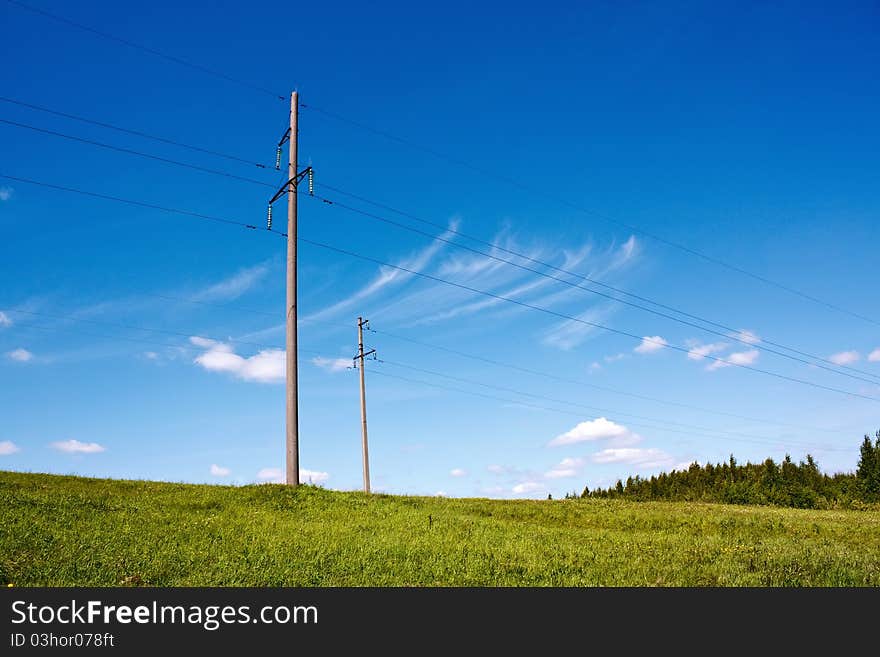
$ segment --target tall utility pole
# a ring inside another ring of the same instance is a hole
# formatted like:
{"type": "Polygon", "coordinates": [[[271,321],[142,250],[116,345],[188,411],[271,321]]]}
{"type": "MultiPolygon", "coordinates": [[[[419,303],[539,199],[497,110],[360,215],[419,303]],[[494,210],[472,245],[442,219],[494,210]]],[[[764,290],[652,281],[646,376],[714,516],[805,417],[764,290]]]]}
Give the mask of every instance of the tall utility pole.
{"type": "Polygon", "coordinates": [[[364,352],[363,330],[364,326],[368,324],[368,320],[358,317],[358,353],[354,359],[359,368],[360,374],[360,403],[362,431],[363,473],[364,491],[370,493],[369,459],[365,391],[365,357],[375,353],[375,349],[364,352]]]}
{"type": "Polygon", "coordinates": [[[286,484],[293,486],[299,486],[298,403],[297,293],[297,211],[298,105],[298,93],[294,90],[291,94],[289,135],[289,151],[288,174],[290,179],[288,188],[287,269],[286,319],[286,484]]]}
{"type": "Polygon", "coordinates": [[[272,205],[286,193],[288,202],[286,304],[286,484],[293,486],[299,485],[298,410],[297,287],[297,219],[298,183],[308,176],[309,195],[313,195],[314,173],[311,166],[297,173],[298,143],[298,94],[295,90],[291,95],[290,126],[277,144],[275,169],[280,170],[283,144],[289,144],[288,181],[282,185],[268,203],[267,218],[267,230],[272,230],[272,205]]]}

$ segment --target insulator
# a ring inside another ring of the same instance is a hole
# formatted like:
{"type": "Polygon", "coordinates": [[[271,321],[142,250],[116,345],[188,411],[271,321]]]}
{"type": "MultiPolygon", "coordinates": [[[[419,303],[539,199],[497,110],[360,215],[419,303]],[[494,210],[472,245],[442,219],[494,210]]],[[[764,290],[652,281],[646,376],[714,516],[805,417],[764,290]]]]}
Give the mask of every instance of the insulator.
{"type": "Polygon", "coordinates": [[[267,230],[271,230],[272,228],[272,204],[268,205],[267,216],[267,230]]]}
{"type": "Polygon", "coordinates": [[[276,149],[276,157],[275,168],[276,170],[280,170],[281,159],[282,153],[282,149],[279,145],[276,149]]]}
{"type": "Polygon", "coordinates": [[[310,196],[314,196],[314,175],[313,171],[310,167],[308,170],[308,190],[310,196]]]}

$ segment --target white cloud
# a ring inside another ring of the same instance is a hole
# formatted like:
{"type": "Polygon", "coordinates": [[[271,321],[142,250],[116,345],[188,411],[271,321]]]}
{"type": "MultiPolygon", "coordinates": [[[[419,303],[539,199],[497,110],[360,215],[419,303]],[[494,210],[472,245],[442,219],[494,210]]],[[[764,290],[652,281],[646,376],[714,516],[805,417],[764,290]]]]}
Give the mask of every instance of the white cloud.
{"type": "Polygon", "coordinates": [[[284,350],[274,349],[262,350],[250,357],[244,357],[235,353],[230,345],[193,335],[190,340],[193,344],[208,350],[195,358],[193,362],[207,370],[230,373],[242,380],[263,383],[280,383],[285,380],[286,372],[286,359],[284,350]]]}
{"type": "Polygon", "coordinates": [[[434,496],[439,497],[447,497],[447,493],[445,491],[441,490],[435,493],[434,496]]]}
{"type": "Polygon", "coordinates": [[[450,476],[455,477],[463,477],[467,474],[465,470],[460,468],[455,468],[450,471],[450,476]]]}
{"type": "Polygon", "coordinates": [[[210,465],[210,475],[218,477],[223,477],[227,476],[231,474],[231,469],[214,464],[210,465]]]}
{"type": "Polygon", "coordinates": [[[316,366],[329,372],[333,373],[346,370],[353,366],[353,362],[351,359],[341,358],[327,358],[318,356],[311,359],[311,363],[316,366]]]}
{"type": "Polygon", "coordinates": [[[675,470],[681,472],[687,471],[690,467],[690,465],[696,461],[692,460],[690,461],[685,461],[675,464],[671,466],[670,470],[675,470]]]}
{"type": "Polygon", "coordinates": [[[589,367],[590,372],[591,371],[596,371],[602,369],[602,365],[600,363],[596,362],[592,362],[589,367]]]}
{"type": "Polygon", "coordinates": [[[532,493],[544,489],[544,485],[538,482],[528,481],[516,485],[512,487],[512,492],[516,494],[521,494],[532,493]]]}
{"type": "Polygon", "coordinates": [[[74,439],[65,441],[53,442],[50,446],[55,449],[67,453],[98,453],[106,451],[104,446],[94,442],[88,443],[84,443],[74,439]]]}
{"type": "Polygon", "coordinates": [[[700,360],[705,359],[706,356],[722,351],[728,346],[726,343],[721,342],[706,344],[702,344],[697,341],[689,341],[688,343],[689,349],[687,357],[692,360],[700,360]]]}
{"type": "Polygon", "coordinates": [[[303,483],[314,484],[320,484],[326,482],[330,477],[329,473],[320,471],[314,471],[306,469],[300,469],[300,479],[303,483]]]}
{"type": "Polygon", "coordinates": [[[569,478],[574,477],[578,475],[584,463],[583,459],[579,458],[564,458],[560,463],[555,466],[549,471],[545,473],[545,477],[550,479],[569,478]]]}
{"type": "Polygon", "coordinates": [[[608,448],[595,453],[591,459],[597,464],[610,464],[621,463],[635,466],[644,469],[663,467],[667,467],[674,462],[671,456],[660,449],[652,448],[608,448]]]}
{"type": "Polygon", "coordinates": [[[492,464],[487,466],[487,470],[491,473],[496,475],[505,474],[509,469],[504,466],[496,464],[492,464]]]}
{"type": "Polygon", "coordinates": [[[0,441],[0,456],[4,456],[13,454],[20,451],[20,448],[11,441],[5,440],[7,441],[0,441]]]}
{"type": "Polygon", "coordinates": [[[12,321],[6,313],[0,311],[0,327],[8,327],[12,325],[12,321]]]}
{"type": "Polygon", "coordinates": [[[0,189],[0,201],[4,202],[10,200],[14,192],[13,188],[6,186],[2,186],[0,189]]]}
{"type": "Polygon", "coordinates": [[[17,362],[27,362],[33,359],[33,354],[27,350],[22,348],[19,348],[12,351],[7,352],[7,356],[8,358],[17,362]]]}
{"type": "Polygon", "coordinates": [[[868,361],[873,362],[880,362],[880,348],[877,348],[868,355],[868,361]]]}
{"type": "Polygon", "coordinates": [[[741,342],[753,345],[758,344],[763,340],[753,331],[745,329],[742,329],[730,336],[741,342]]]}
{"type": "Polygon", "coordinates": [[[624,359],[628,356],[626,353],[617,353],[619,354],[605,356],[603,360],[607,363],[612,363],[624,359]]]}
{"type": "Polygon", "coordinates": [[[642,354],[652,353],[662,349],[668,344],[666,340],[658,335],[653,336],[647,336],[643,337],[641,343],[632,351],[642,354]]]}
{"type": "Polygon", "coordinates": [[[238,298],[247,292],[267,274],[269,267],[265,264],[260,264],[255,266],[241,269],[230,277],[206,288],[192,296],[193,300],[202,301],[231,300],[238,298]]]}
{"type": "Polygon", "coordinates": [[[155,352],[151,351],[148,351],[143,354],[146,359],[151,360],[156,360],[159,358],[159,354],[155,352]]]}
{"type": "Polygon", "coordinates": [[[256,477],[258,480],[276,483],[284,483],[285,473],[279,468],[263,468],[258,471],[256,477]]]}
{"type": "MultiPolygon", "coordinates": [[[[261,481],[268,483],[285,483],[285,473],[279,468],[263,468],[257,472],[256,478],[261,481]]],[[[324,482],[331,476],[326,472],[314,471],[300,468],[300,482],[307,484],[319,484],[324,482]]]]}
{"type": "Polygon", "coordinates": [[[712,371],[733,365],[750,365],[757,361],[760,352],[756,349],[743,352],[737,352],[731,353],[728,357],[714,361],[706,367],[707,370],[712,371]]]}
{"type": "Polygon", "coordinates": [[[556,446],[573,444],[583,442],[628,436],[631,432],[625,427],[603,417],[595,419],[579,423],[575,427],[551,440],[548,446],[556,446]]]}
{"type": "Polygon", "coordinates": [[[845,351],[843,352],[835,353],[829,357],[829,360],[836,365],[847,365],[859,361],[861,355],[856,351],[845,351]]]}

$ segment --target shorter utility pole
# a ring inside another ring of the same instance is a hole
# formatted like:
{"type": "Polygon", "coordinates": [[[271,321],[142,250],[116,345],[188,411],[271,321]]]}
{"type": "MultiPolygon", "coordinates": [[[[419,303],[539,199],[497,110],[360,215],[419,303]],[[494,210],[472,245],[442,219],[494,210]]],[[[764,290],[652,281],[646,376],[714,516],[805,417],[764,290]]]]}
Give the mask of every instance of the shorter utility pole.
{"type": "Polygon", "coordinates": [[[358,317],[358,353],[354,358],[355,366],[359,368],[360,374],[360,403],[362,430],[363,472],[364,492],[370,493],[369,457],[368,450],[368,441],[366,407],[365,390],[365,358],[370,355],[376,353],[376,349],[372,349],[366,352],[364,350],[363,329],[367,325],[369,320],[365,320],[361,317],[358,317]]]}

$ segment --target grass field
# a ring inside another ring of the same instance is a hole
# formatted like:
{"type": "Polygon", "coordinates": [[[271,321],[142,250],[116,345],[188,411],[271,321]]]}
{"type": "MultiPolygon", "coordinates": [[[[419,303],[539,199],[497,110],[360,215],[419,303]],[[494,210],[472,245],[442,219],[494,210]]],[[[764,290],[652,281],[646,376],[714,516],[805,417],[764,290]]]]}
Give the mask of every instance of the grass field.
{"type": "Polygon", "coordinates": [[[110,480],[0,472],[0,581],[5,585],[89,585],[424,586],[767,585],[803,586],[880,585],[880,511],[822,511],[680,503],[641,503],[611,500],[512,501],[405,497],[336,492],[310,487],[293,490],[274,485],[230,487],[110,480]]]}

